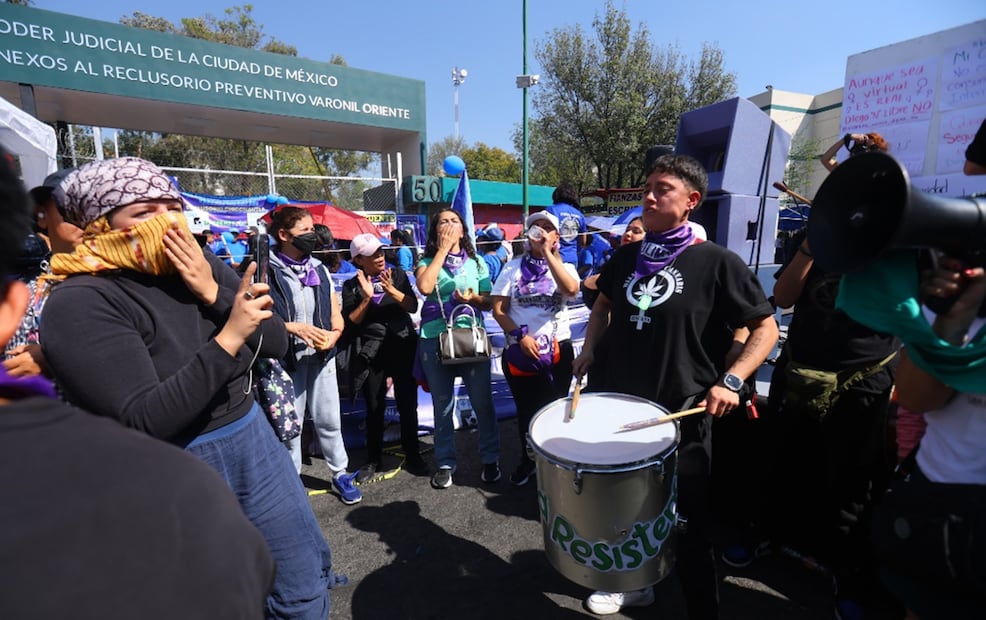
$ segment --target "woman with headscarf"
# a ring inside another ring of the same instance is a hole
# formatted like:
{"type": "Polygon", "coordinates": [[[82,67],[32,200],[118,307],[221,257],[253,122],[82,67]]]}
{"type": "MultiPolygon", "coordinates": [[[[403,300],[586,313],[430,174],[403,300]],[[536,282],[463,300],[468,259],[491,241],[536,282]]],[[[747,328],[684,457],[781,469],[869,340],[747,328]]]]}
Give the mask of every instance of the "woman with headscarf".
{"type": "Polygon", "coordinates": [[[546,210],[528,216],[526,223],[529,231],[528,252],[505,265],[493,289],[493,315],[507,337],[507,345],[502,358],[503,372],[516,404],[521,460],[509,481],[516,486],[524,485],[535,471],[535,462],[527,455],[526,436],[531,420],[536,412],[554,400],[567,396],[571,383],[574,354],[566,302],[579,294],[579,279],[575,266],[563,262],[557,248],[560,239],[557,218],[546,210]]]}
{"type": "Polygon", "coordinates": [[[251,366],[257,357],[280,357],[288,347],[284,323],[273,314],[266,284],[250,283],[255,267],[249,268],[242,280],[216,257],[202,251],[195,242],[183,215],[181,196],[160,167],[142,159],[129,157],[90,162],[72,173],[55,189],[68,221],[83,229],[83,241],[69,254],[55,254],[52,259],[52,274],[66,278],[54,287],[42,318],[42,350],[67,398],[83,408],[186,449],[216,469],[236,494],[246,515],[265,537],[278,568],[266,606],[267,617],[325,619],[329,610],[328,589],[338,581],[331,570],[331,554],[289,458],[253,398],[251,366]]]}
{"type": "MultiPolygon", "coordinates": [[[[487,483],[497,482],[501,476],[499,465],[499,436],[491,389],[491,370],[489,360],[453,365],[444,365],[438,355],[439,336],[445,330],[452,311],[459,305],[471,306],[478,324],[482,325],[482,310],[489,309],[490,278],[485,262],[477,255],[458,213],[450,209],[443,209],[432,217],[426,247],[415,273],[418,290],[426,299],[422,306],[420,356],[421,365],[432,395],[435,424],[435,455],[438,467],[431,480],[432,488],[441,489],[451,487],[456,464],[456,454],[454,438],[453,412],[455,408],[454,381],[457,375],[461,377],[478,420],[480,458],[483,464],[481,480],[487,483]]],[[[472,325],[472,319],[463,311],[455,319],[457,327],[472,325]]]]}

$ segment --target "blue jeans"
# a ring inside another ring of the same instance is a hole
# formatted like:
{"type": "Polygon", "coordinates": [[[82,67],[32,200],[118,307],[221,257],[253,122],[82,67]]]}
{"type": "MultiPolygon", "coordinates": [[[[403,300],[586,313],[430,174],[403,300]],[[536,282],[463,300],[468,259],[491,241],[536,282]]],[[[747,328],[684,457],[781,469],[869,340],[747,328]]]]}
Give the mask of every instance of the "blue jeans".
{"type": "Polygon", "coordinates": [[[290,459],[258,406],[254,406],[244,418],[194,439],[185,449],[200,458],[220,473],[237,497],[246,516],[263,535],[276,563],[276,573],[272,592],[267,596],[266,609],[268,618],[324,620],[328,617],[330,605],[329,590],[337,581],[331,567],[331,553],[313,513],[300,479],[292,466],[290,459]]]}
{"type": "Polygon", "coordinates": [[[499,435],[491,388],[491,370],[489,361],[457,365],[443,365],[437,356],[438,338],[421,338],[420,343],[421,363],[431,392],[434,410],[435,434],[434,438],[436,463],[441,467],[446,466],[454,468],[456,463],[453,416],[455,400],[454,395],[454,382],[456,375],[461,377],[476,415],[478,424],[480,457],[483,464],[497,463],[499,454],[499,435]]]}
{"type": "MultiPolygon", "coordinates": [[[[294,385],[296,410],[303,423],[305,416],[312,419],[315,433],[323,456],[333,478],[347,472],[349,461],[342,434],[341,413],[335,359],[323,361],[319,355],[306,357],[297,362],[293,370],[289,371],[294,385]]],[[[302,461],[301,435],[285,442],[295,466],[296,472],[300,474],[302,461]]]]}

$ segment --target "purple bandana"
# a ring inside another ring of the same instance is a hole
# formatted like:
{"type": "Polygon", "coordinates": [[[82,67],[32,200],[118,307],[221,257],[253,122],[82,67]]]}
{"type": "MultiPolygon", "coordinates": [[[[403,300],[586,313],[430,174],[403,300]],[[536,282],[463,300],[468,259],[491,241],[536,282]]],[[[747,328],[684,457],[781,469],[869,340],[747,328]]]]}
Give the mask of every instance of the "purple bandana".
{"type": "Polygon", "coordinates": [[[444,323],[458,304],[451,300],[439,306],[439,302],[432,299],[426,299],[422,305],[421,310],[421,322],[425,323],[436,320],[443,320],[444,323]]]}
{"type": "Polygon", "coordinates": [[[467,256],[465,250],[461,250],[456,253],[448,253],[442,266],[453,275],[457,275],[465,262],[467,256]]]}
{"type": "Polygon", "coordinates": [[[311,262],[311,257],[307,257],[301,261],[297,261],[287,256],[282,253],[278,252],[277,255],[282,261],[287,266],[293,271],[303,285],[315,287],[319,285],[321,281],[317,272],[311,262]]]}
{"type": "Polygon", "coordinates": [[[637,279],[652,275],[667,266],[689,246],[694,242],[695,236],[691,227],[686,223],[678,227],[661,233],[649,231],[642,242],[637,259],[634,275],[637,279]]]}
{"type": "Polygon", "coordinates": [[[521,258],[520,269],[520,276],[519,285],[522,290],[526,289],[529,285],[543,278],[548,272],[548,264],[546,259],[538,259],[526,254],[521,258]]]}
{"type": "Polygon", "coordinates": [[[370,278],[370,280],[373,287],[373,294],[371,298],[374,304],[379,304],[383,298],[385,294],[382,286],[380,276],[374,276],[370,278]]]}
{"type": "Polygon", "coordinates": [[[41,376],[19,377],[10,376],[4,367],[0,364],[0,398],[15,400],[36,396],[55,398],[56,394],[50,381],[41,376]]]}

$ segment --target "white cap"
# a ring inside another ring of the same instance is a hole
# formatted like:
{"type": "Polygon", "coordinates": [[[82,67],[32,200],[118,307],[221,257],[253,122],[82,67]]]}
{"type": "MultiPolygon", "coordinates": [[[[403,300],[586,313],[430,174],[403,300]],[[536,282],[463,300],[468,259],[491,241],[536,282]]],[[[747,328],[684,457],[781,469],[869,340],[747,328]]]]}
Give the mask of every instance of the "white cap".
{"type": "Polygon", "coordinates": [[[525,221],[525,227],[528,228],[540,221],[549,221],[555,230],[559,230],[560,226],[558,219],[554,214],[543,210],[530,214],[525,221]]]}
{"type": "Polygon", "coordinates": [[[362,233],[353,238],[350,245],[350,252],[352,256],[372,256],[384,245],[378,237],[370,233],[362,233]]]}

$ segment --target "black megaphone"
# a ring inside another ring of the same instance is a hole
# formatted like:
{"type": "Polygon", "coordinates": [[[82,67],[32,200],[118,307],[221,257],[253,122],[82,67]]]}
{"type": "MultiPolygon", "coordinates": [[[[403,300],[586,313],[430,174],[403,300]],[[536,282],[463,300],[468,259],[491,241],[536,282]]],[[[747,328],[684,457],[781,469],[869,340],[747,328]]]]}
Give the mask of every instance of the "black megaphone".
{"type": "Polygon", "coordinates": [[[816,263],[827,272],[844,273],[862,270],[890,248],[937,248],[959,258],[975,256],[986,250],[986,197],[949,198],[928,194],[912,187],[906,169],[893,157],[883,152],[867,152],[852,157],[839,165],[826,179],[816,193],[808,220],[808,242],[816,263]]]}

